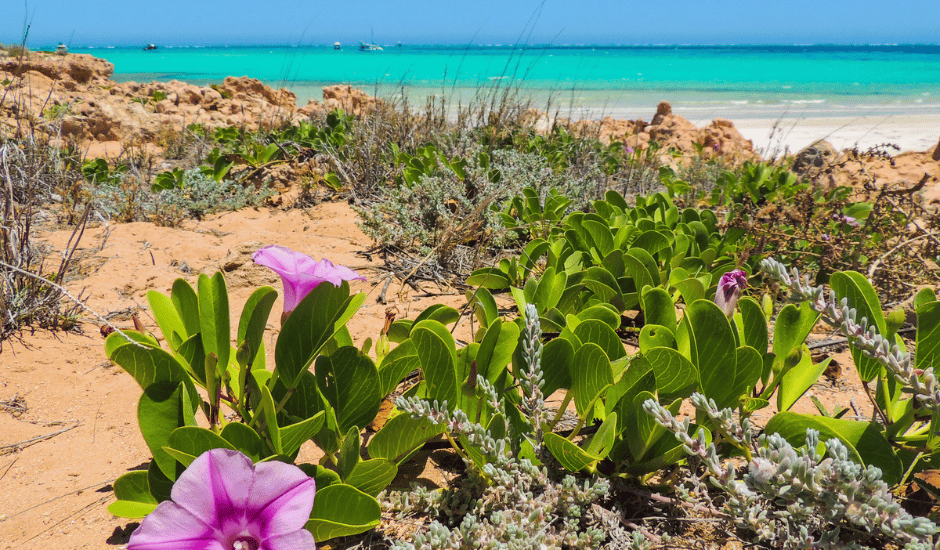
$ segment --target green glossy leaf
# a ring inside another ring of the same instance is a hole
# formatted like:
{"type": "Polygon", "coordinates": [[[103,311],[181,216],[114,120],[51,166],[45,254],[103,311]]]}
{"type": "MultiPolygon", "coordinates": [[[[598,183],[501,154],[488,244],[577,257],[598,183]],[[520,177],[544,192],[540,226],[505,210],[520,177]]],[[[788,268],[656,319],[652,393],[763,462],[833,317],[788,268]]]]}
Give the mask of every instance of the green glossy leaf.
{"type": "Polygon", "coordinates": [[[915,296],[913,304],[915,311],[922,306],[927,304],[933,302],[937,301],[936,294],[932,288],[927,287],[919,290],[915,296]]]}
{"type": "Polygon", "coordinates": [[[199,333],[193,335],[179,345],[177,349],[178,356],[186,363],[184,367],[189,374],[201,385],[205,387],[206,382],[205,375],[205,353],[201,336],[199,333]]]}
{"type": "Polygon", "coordinates": [[[154,461],[166,477],[175,480],[176,466],[174,459],[163,448],[168,444],[171,433],[179,427],[195,424],[194,412],[195,408],[191,402],[184,402],[183,384],[161,383],[150,385],[140,398],[138,404],[137,417],[141,432],[154,458],[154,461]]]}
{"type": "Polygon", "coordinates": [[[773,371],[775,375],[783,370],[785,361],[790,354],[800,349],[808,335],[820,316],[805,302],[798,307],[792,304],[785,306],[778,314],[774,327],[774,333],[773,352],[775,356],[773,371]]]}
{"type": "Polygon", "coordinates": [[[201,273],[198,280],[198,292],[200,319],[200,330],[206,355],[214,353],[218,359],[219,369],[226,369],[228,364],[231,346],[229,307],[228,295],[225,281],[222,272],[218,272],[211,278],[201,273]]]}
{"type": "Polygon", "coordinates": [[[720,408],[728,406],[732,406],[744,396],[748,394],[756,385],[761,376],[763,368],[763,360],[761,356],[755,349],[748,346],[742,346],[736,349],[735,374],[732,384],[729,390],[729,397],[723,403],[716,402],[720,408]]]}
{"type": "Polygon", "coordinates": [[[574,335],[583,343],[591,342],[597,344],[607,355],[609,360],[613,361],[622,358],[626,356],[626,351],[624,345],[617,334],[604,323],[598,320],[588,320],[579,324],[573,331],[574,335]]]}
{"type": "Polygon", "coordinates": [[[291,387],[298,377],[316,358],[321,349],[345,324],[359,308],[365,300],[365,294],[361,293],[350,297],[348,283],[344,282],[338,288],[326,282],[317,286],[298,304],[282,327],[275,348],[275,359],[279,375],[287,387],[291,387]]]}
{"type": "Polygon", "coordinates": [[[645,324],[641,330],[639,337],[639,345],[641,353],[645,353],[654,348],[659,347],[676,348],[676,341],[674,333],[669,329],[661,325],[649,324],[645,324]]]}
{"type": "Polygon", "coordinates": [[[466,284],[472,286],[478,286],[487,289],[496,290],[500,290],[508,288],[512,285],[511,279],[502,271],[498,268],[485,268],[474,271],[467,279],[466,284]]]}
{"type": "Polygon", "coordinates": [[[616,411],[606,417],[594,436],[590,441],[585,448],[586,452],[597,459],[601,459],[606,458],[608,454],[614,446],[617,430],[618,420],[616,411]]]}
{"type": "MultiPolygon", "coordinates": [[[[317,385],[316,377],[312,371],[304,371],[298,379],[294,393],[285,403],[283,411],[296,418],[311,418],[329,406],[324,400],[317,385]]],[[[280,403],[284,398],[288,391],[282,380],[277,380],[271,393],[274,401],[280,403]]],[[[255,380],[266,375],[271,376],[265,370],[261,373],[253,369],[251,379],[255,380]]],[[[259,381],[258,386],[266,385],[259,381]]],[[[260,399],[260,393],[257,394],[260,399]]]]}
{"type": "Polygon", "coordinates": [[[262,340],[270,312],[278,295],[274,288],[263,286],[254,291],[247,301],[240,317],[237,342],[248,342],[252,358],[251,363],[261,348],[262,340]]]}
{"type": "Polygon", "coordinates": [[[601,302],[606,302],[611,304],[620,311],[625,311],[625,300],[616,279],[605,269],[601,267],[595,266],[587,269],[587,272],[584,277],[583,283],[590,291],[594,293],[601,302]]]}
{"type": "Polygon", "coordinates": [[[624,255],[624,261],[627,267],[628,273],[635,280],[637,289],[641,289],[646,286],[657,287],[662,283],[658,265],[656,261],[649,252],[640,248],[630,248],[624,255]]]}
{"type": "Polygon", "coordinates": [[[460,313],[452,307],[441,304],[433,304],[424,310],[414,321],[414,326],[417,326],[421,321],[428,320],[434,320],[444,325],[448,325],[457,321],[460,317],[460,313]]]}
{"type": "Polygon", "coordinates": [[[777,399],[777,411],[788,411],[799,398],[815,384],[819,377],[825,370],[832,358],[828,357],[818,364],[814,364],[811,354],[807,346],[803,345],[801,361],[784,375],[778,388],[777,399]]]}
{"type": "MultiPolygon", "coordinates": [[[[167,445],[171,449],[190,456],[194,459],[198,457],[206,451],[217,448],[223,448],[232,450],[236,450],[234,446],[219,435],[207,429],[196,426],[183,426],[175,430],[170,434],[167,445]]],[[[180,461],[184,466],[188,467],[190,462],[180,461]]]]}
{"type": "Polygon", "coordinates": [[[764,408],[769,405],[769,401],[765,399],[750,397],[746,397],[740,400],[741,407],[746,414],[750,414],[756,411],[764,408]]]}
{"type": "Polygon", "coordinates": [[[571,376],[572,362],[574,355],[574,349],[570,341],[560,338],[556,338],[544,345],[541,364],[544,384],[542,390],[544,395],[549,396],[559,389],[571,387],[571,376]]]}
{"type": "Polygon", "coordinates": [[[582,345],[576,352],[570,365],[572,384],[571,390],[579,416],[583,418],[590,412],[595,401],[613,382],[613,371],[609,359],[601,347],[596,344],[590,342],[582,345]]]}
{"type": "Polygon", "coordinates": [[[705,286],[700,280],[694,278],[690,278],[673,284],[676,288],[686,304],[691,304],[698,300],[705,298],[706,291],[705,286]]]}
{"type": "Polygon", "coordinates": [[[675,396],[688,397],[699,384],[699,374],[694,364],[676,350],[664,347],[656,347],[643,354],[643,358],[648,361],[654,374],[658,393],[662,396],[675,396]]]}
{"type": "MultiPolygon", "coordinates": [[[[858,323],[863,318],[867,318],[870,326],[874,326],[879,334],[886,335],[886,327],[880,301],[871,284],[865,276],[853,271],[834,273],[830,279],[830,285],[835,292],[839,300],[847,298],[849,306],[856,309],[858,323]]],[[[853,358],[860,377],[865,382],[871,381],[880,373],[883,368],[876,360],[866,355],[858,348],[850,346],[853,358]]]]}
{"type": "Polygon", "coordinates": [[[187,335],[190,337],[200,332],[200,321],[198,297],[195,291],[189,283],[181,278],[177,278],[173,284],[171,294],[171,299],[184,325],[187,335]]]}
{"type": "Polygon", "coordinates": [[[594,458],[585,451],[570,441],[554,433],[549,432],[544,435],[544,444],[549,451],[567,471],[574,473],[582,470],[597,460],[594,458]]]}
{"type": "Polygon", "coordinates": [[[144,517],[155,509],[158,503],[150,492],[148,480],[148,472],[143,469],[126,473],[115,480],[113,487],[117,501],[108,506],[108,510],[113,516],[134,519],[144,517]]]}
{"type": "Polygon", "coordinates": [[[150,492],[147,471],[145,470],[135,470],[122,475],[114,482],[113,489],[116,497],[120,500],[157,504],[157,501],[150,492]]]}
{"type": "Polygon", "coordinates": [[[123,500],[118,500],[108,505],[108,512],[117,517],[132,519],[139,519],[145,517],[156,509],[157,503],[151,503],[123,500]]]}
{"type": "Polygon", "coordinates": [[[596,319],[602,321],[613,330],[619,329],[621,322],[620,313],[613,308],[610,304],[600,304],[591,306],[576,313],[576,317],[581,321],[586,321],[592,319],[596,319]]]}
{"type": "Polygon", "coordinates": [[[670,246],[671,240],[666,233],[658,231],[650,230],[642,233],[632,242],[632,247],[645,250],[651,254],[655,254],[661,250],[670,246]]]}
{"type": "Polygon", "coordinates": [[[510,363],[519,338],[519,327],[514,323],[503,323],[497,318],[487,330],[476,357],[477,362],[478,374],[491,383],[498,377],[502,369],[510,363]]]}
{"type": "Polygon", "coordinates": [[[640,392],[633,399],[633,409],[636,413],[629,415],[627,420],[624,435],[634,462],[642,461],[652,446],[665,434],[665,428],[661,427],[642,407],[644,402],[655,397],[651,392],[640,392]]]}
{"type": "Polygon", "coordinates": [[[368,448],[369,456],[373,458],[384,458],[399,464],[416,449],[425,442],[444,432],[443,428],[432,425],[426,418],[414,418],[409,414],[399,414],[391,417],[388,421],[372,438],[369,442],[368,448]]]}
{"type": "Polygon", "coordinates": [[[535,296],[534,302],[537,307],[539,312],[543,313],[554,307],[559,303],[567,284],[567,275],[563,272],[555,273],[554,267],[548,267],[539,280],[535,296]]]}
{"type": "Polygon", "coordinates": [[[371,496],[375,497],[393,481],[397,475],[398,471],[397,464],[387,459],[380,458],[365,460],[358,462],[352,472],[346,480],[348,484],[371,496]]]}
{"type": "Polygon", "coordinates": [[[178,335],[181,340],[186,340],[187,332],[182,320],[172,301],[168,296],[153,290],[147,292],[147,299],[154,317],[160,328],[165,340],[169,343],[173,341],[173,334],[178,335]]]}
{"type": "Polygon", "coordinates": [[[159,348],[129,344],[120,334],[114,333],[107,338],[106,346],[114,349],[108,357],[132,376],[144,391],[151,385],[167,383],[172,386],[182,383],[186,386],[191,402],[198,402],[199,398],[191,379],[186,370],[173,355],[159,348]]]}
{"type": "Polygon", "coordinates": [[[151,495],[159,502],[165,501],[170,499],[172,487],[174,483],[173,479],[176,479],[177,474],[183,472],[183,468],[180,464],[175,471],[172,479],[164,475],[156,462],[152,460],[148,466],[147,475],[147,480],[151,495]]]}
{"type": "Polygon", "coordinates": [[[915,350],[915,368],[922,369],[933,368],[937,371],[940,361],[940,302],[935,301],[923,304],[917,308],[917,344],[915,350]]]}
{"type": "Polygon", "coordinates": [[[316,360],[315,374],[318,388],[335,412],[337,425],[342,434],[354,426],[365,426],[371,423],[379,409],[382,397],[377,368],[370,358],[360,353],[357,348],[351,346],[342,348],[330,356],[321,356],[316,360]]]}
{"type": "MultiPolygon", "coordinates": [[[[742,322],[738,327],[742,343],[755,349],[762,355],[766,354],[769,343],[767,322],[760,305],[756,300],[750,297],[744,297],[739,300],[738,305],[742,322]]],[[[735,317],[737,326],[737,314],[735,317]]]]}
{"type": "Polygon", "coordinates": [[[258,462],[262,457],[262,442],[260,436],[252,429],[240,422],[229,422],[222,430],[220,434],[222,438],[229,442],[233,447],[252,459],[253,462],[258,462]]]}
{"type": "Polygon", "coordinates": [[[379,524],[381,517],[380,505],[373,497],[347,484],[333,484],[317,491],[310,519],[305,526],[313,535],[316,542],[320,543],[334,538],[359,534],[374,528],[379,524]]]}
{"type": "Polygon", "coordinates": [[[447,401],[451,407],[455,406],[458,393],[458,382],[456,372],[456,366],[455,347],[453,338],[443,326],[433,321],[425,321],[420,326],[416,326],[412,331],[412,337],[421,364],[428,390],[427,394],[429,399],[441,402],[447,401]]]}
{"type": "Polygon", "coordinates": [[[852,459],[860,464],[876,466],[881,469],[884,481],[890,485],[897,483],[902,476],[902,466],[900,460],[882,433],[879,425],[874,423],[860,422],[787,412],[781,412],[774,416],[765,427],[765,433],[778,433],[793,445],[803,445],[805,441],[806,429],[811,428],[819,431],[823,441],[835,437],[841,440],[846,446],[852,459]]]}
{"type": "Polygon", "coordinates": [[[361,460],[360,453],[360,433],[358,427],[352,426],[346,433],[340,445],[340,451],[337,463],[337,472],[342,480],[346,480],[361,460]]]}
{"type": "Polygon", "coordinates": [[[409,338],[390,351],[378,368],[380,383],[380,393],[384,396],[392,392],[399,383],[409,374],[413,371],[418,370],[421,366],[414,343],[409,338]]]}
{"type": "Polygon", "coordinates": [[[735,380],[736,366],[736,342],[728,319],[718,306],[707,300],[698,300],[688,307],[686,317],[691,330],[687,331],[690,341],[691,362],[697,366],[703,394],[719,403],[719,407],[727,406],[732,402],[736,402],[737,396],[732,396],[730,381],[735,380]]]}
{"type": "Polygon", "coordinates": [[[626,272],[626,265],[624,261],[624,252],[617,247],[604,257],[601,263],[601,266],[608,270],[615,278],[620,278],[625,276],[626,272]]]}
{"type": "Polygon", "coordinates": [[[110,358],[115,351],[122,346],[136,342],[152,348],[160,348],[159,342],[150,334],[140,333],[132,330],[122,331],[131,340],[129,341],[116,332],[111,334],[105,341],[105,347],[106,355],[110,358]]]}
{"type": "Polygon", "coordinates": [[[292,424],[279,428],[282,450],[285,455],[292,456],[299,451],[300,447],[307,441],[314,437],[315,434],[319,432],[325,420],[325,411],[321,411],[314,416],[297,423],[292,424]]]}
{"type": "Polygon", "coordinates": [[[296,465],[310,477],[314,478],[317,490],[320,490],[334,484],[341,483],[340,477],[336,472],[321,465],[317,465],[306,463],[296,465]]]}
{"type": "Polygon", "coordinates": [[[613,249],[614,237],[609,228],[606,224],[593,220],[589,219],[584,221],[582,225],[589,235],[592,242],[602,257],[607,255],[613,249]]]}
{"type": "Polygon", "coordinates": [[[643,293],[642,304],[646,325],[660,325],[666,327],[673,332],[677,329],[677,319],[675,305],[670,295],[663,288],[649,288],[643,293]]]}
{"type": "Polygon", "coordinates": [[[499,318],[498,307],[495,300],[490,292],[485,288],[479,288],[474,290],[469,290],[466,292],[468,303],[472,305],[475,314],[482,327],[487,327],[494,321],[499,318]]]}
{"type": "MultiPolygon", "coordinates": [[[[257,422],[259,431],[263,433],[267,433],[267,441],[272,451],[276,454],[283,454],[276,414],[275,415],[276,406],[273,398],[267,386],[261,386],[259,389],[261,395],[258,409],[255,414],[253,421],[257,422]],[[257,415],[261,415],[260,420],[257,415]]],[[[329,449],[328,452],[333,452],[335,449],[329,449]]]]}

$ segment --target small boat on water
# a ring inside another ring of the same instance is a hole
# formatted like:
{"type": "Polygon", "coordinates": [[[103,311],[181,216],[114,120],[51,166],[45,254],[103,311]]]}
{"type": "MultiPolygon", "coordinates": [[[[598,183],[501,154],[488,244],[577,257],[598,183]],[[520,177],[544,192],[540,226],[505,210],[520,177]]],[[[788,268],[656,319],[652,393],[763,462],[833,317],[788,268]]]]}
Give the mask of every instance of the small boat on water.
{"type": "Polygon", "coordinates": [[[150,43],[143,49],[146,51],[153,50],[157,50],[158,48],[157,46],[151,43],[150,43]]]}
{"type": "Polygon", "coordinates": [[[65,55],[68,53],[68,49],[66,45],[64,43],[60,43],[57,47],[55,51],[56,54],[61,55],[65,55]]]}
{"type": "Polygon", "coordinates": [[[334,43],[333,48],[335,50],[342,50],[341,43],[337,41],[337,42],[334,43]]]}
{"type": "Polygon", "coordinates": [[[383,48],[379,45],[361,42],[360,41],[359,51],[383,51],[383,48]]]}

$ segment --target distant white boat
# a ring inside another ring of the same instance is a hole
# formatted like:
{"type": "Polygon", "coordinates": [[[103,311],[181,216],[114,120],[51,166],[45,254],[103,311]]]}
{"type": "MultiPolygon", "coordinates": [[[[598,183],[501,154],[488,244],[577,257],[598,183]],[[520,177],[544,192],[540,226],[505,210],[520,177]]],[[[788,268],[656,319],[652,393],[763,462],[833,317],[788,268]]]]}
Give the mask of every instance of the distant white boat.
{"type": "Polygon", "coordinates": [[[57,47],[55,51],[56,54],[61,55],[65,55],[68,53],[68,49],[66,45],[62,43],[60,43],[57,47]]]}
{"type": "Polygon", "coordinates": [[[335,50],[342,50],[341,43],[337,41],[337,42],[334,43],[333,48],[335,50]]]}
{"type": "Polygon", "coordinates": [[[158,48],[157,46],[151,43],[150,43],[143,49],[146,50],[157,50],[158,48]]]}
{"type": "Polygon", "coordinates": [[[361,42],[359,47],[360,51],[383,51],[383,48],[378,45],[361,42]]]}

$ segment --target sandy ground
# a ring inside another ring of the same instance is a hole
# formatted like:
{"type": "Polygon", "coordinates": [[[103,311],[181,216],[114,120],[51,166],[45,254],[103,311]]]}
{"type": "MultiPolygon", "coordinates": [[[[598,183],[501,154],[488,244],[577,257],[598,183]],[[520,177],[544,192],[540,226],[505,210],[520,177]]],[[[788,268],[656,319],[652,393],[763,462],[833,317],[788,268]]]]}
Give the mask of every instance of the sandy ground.
{"type": "MultiPolygon", "coordinates": [[[[105,359],[99,327],[87,315],[79,333],[25,333],[18,340],[5,342],[0,355],[0,503],[0,549],[21,550],[55,548],[110,549],[123,548],[136,523],[110,516],[105,507],[115,499],[110,484],[123,473],[144,466],[151,458],[136,424],[136,407],[141,391],[131,377],[105,359]]],[[[83,277],[69,283],[70,291],[86,295],[88,306],[102,315],[118,312],[113,321],[121,328],[131,328],[130,313],[137,312],[148,329],[160,333],[146,306],[146,292],[152,288],[166,293],[178,276],[194,282],[199,272],[212,273],[225,266],[234,323],[249,292],[265,283],[280,289],[280,280],[268,270],[250,263],[250,253],[263,244],[280,244],[357,269],[370,280],[353,284],[353,289],[370,295],[349,326],[356,343],[377,335],[383,326],[386,306],[375,302],[385,278],[371,268],[381,264],[381,258],[356,255],[372,245],[355,224],[356,214],[344,203],[325,203],[312,208],[287,210],[251,209],[220,215],[174,229],[139,223],[90,228],[81,244],[83,277]]],[[[833,381],[822,378],[813,390],[828,406],[857,404],[862,415],[870,414],[870,404],[860,391],[849,360],[842,356],[843,374],[833,381]]],[[[431,303],[442,302],[458,307],[465,302],[460,292],[416,299],[412,290],[393,281],[387,293],[390,304],[399,308],[401,318],[413,318],[431,303]]],[[[433,459],[405,469],[396,483],[404,486],[416,479],[437,484],[443,479],[433,459]]],[[[52,230],[41,237],[54,246],[63,246],[70,232],[52,230]]],[[[274,305],[268,353],[272,353],[280,302],[274,305]]],[[[315,448],[310,444],[302,450],[300,461],[316,461],[315,448]]],[[[455,335],[466,340],[470,324],[463,320],[455,335]]],[[[815,412],[807,397],[798,404],[799,412],[815,412]]]]}
{"type": "MultiPolygon", "coordinates": [[[[115,499],[110,485],[119,475],[148,463],[149,453],[136,425],[136,407],[141,391],[132,378],[106,359],[98,325],[87,316],[80,333],[27,333],[17,340],[5,342],[0,355],[0,436],[0,549],[89,548],[115,548],[127,543],[126,528],[131,522],[109,516],[106,506],[115,499]]],[[[328,203],[309,210],[248,210],[220,215],[201,223],[189,223],[179,229],[160,228],[144,222],[93,228],[82,241],[83,265],[92,273],[68,286],[76,294],[83,290],[88,306],[102,315],[123,311],[113,321],[121,328],[133,328],[129,315],[135,311],[150,331],[160,333],[147,309],[146,292],[151,289],[168,292],[175,278],[182,277],[194,284],[198,272],[213,273],[226,264],[233,323],[237,324],[242,305],[255,287],[268,283],[280,290],[280,279],[270,271],[250,262],[250,253],[264,244],[279,244],[358,269],[371,282],[354,282],[353,290],[369,293],[369,299],[348,325],[357,343],[378,335],[384,324],[386,306],[375,302],[384,281],[368,268],[374,263],[354,254],[371,244],[355,225],[356,214],[344,203],[328,203]]],[[[432,303],[463,304],[462,294],[412,299],[410,287],[402,291],[394,282],[386,293],[390,303],[400,310],[399,318],[414,317],[432,303]]],[[[272,364],[277,314],[282,308],[280,298],[273,311],[269,328],[268,359],[272,364]]],[[[43,237],[59,247],[67,240],[68,232],[50,232],[43,237]]],[[[303,448],[300,461],[317,461],[314,446],[303,448]]],[[[464,322],[457,335],[467,338],[470,324],[464,322]]]]}
{"type": "Polygon", "coordinates": [[[882,144],[898,145],[900,152],[915,151],[924,151],[936,145],[940,139],[940,114],[932,115],[904,116],[900,115],[810,118],[734,118],[735,126],[744,137],[748,139],[768,157],[787,148],[791,152],[795,152],[821,139],[827,140],[838,150],[856,147],[863,151],[882,144]]]}

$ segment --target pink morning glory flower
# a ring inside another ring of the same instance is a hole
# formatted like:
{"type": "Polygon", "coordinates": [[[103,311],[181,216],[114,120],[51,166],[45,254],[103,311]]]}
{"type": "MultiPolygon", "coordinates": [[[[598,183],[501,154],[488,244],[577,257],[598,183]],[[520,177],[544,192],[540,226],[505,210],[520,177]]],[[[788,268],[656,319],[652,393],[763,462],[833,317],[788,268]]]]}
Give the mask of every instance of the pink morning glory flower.
{"type": "Polygon", "coordinates": [[[129,550],[315,550],[315,542],[311,533],[304,528],[312,509],[316,483],[296,466],[275,461],[253,464],[250,458],[237,451],[225,449],[213,449],[197,457],[176,481],[171,490],[171,500],[162,502],[145,518],[129,539],[129,550]]]}
{"type": "Polygon", "coordinates": [[[284,289],[284,314],[289,314],[312,289],[323,282],[327,282],[339,287],[343,281],[362,280],[366,279],[347,267],[334,265],[330,260],[322,259],[319,263],[306,255],[281,246],[271,245],[254,252],[253,259],[256,263],[270,268],[281,276],[284,289]]]}
{"type": "Polygon", "coordinates": [[[715,302],[724,313],[730,318],[734,314],[737,302],[741,295],[742,290],[747,287],[747,278],[746,274],[743,270],[737,269],[726,273],[721,277],[716,291],[715,302]]]}

